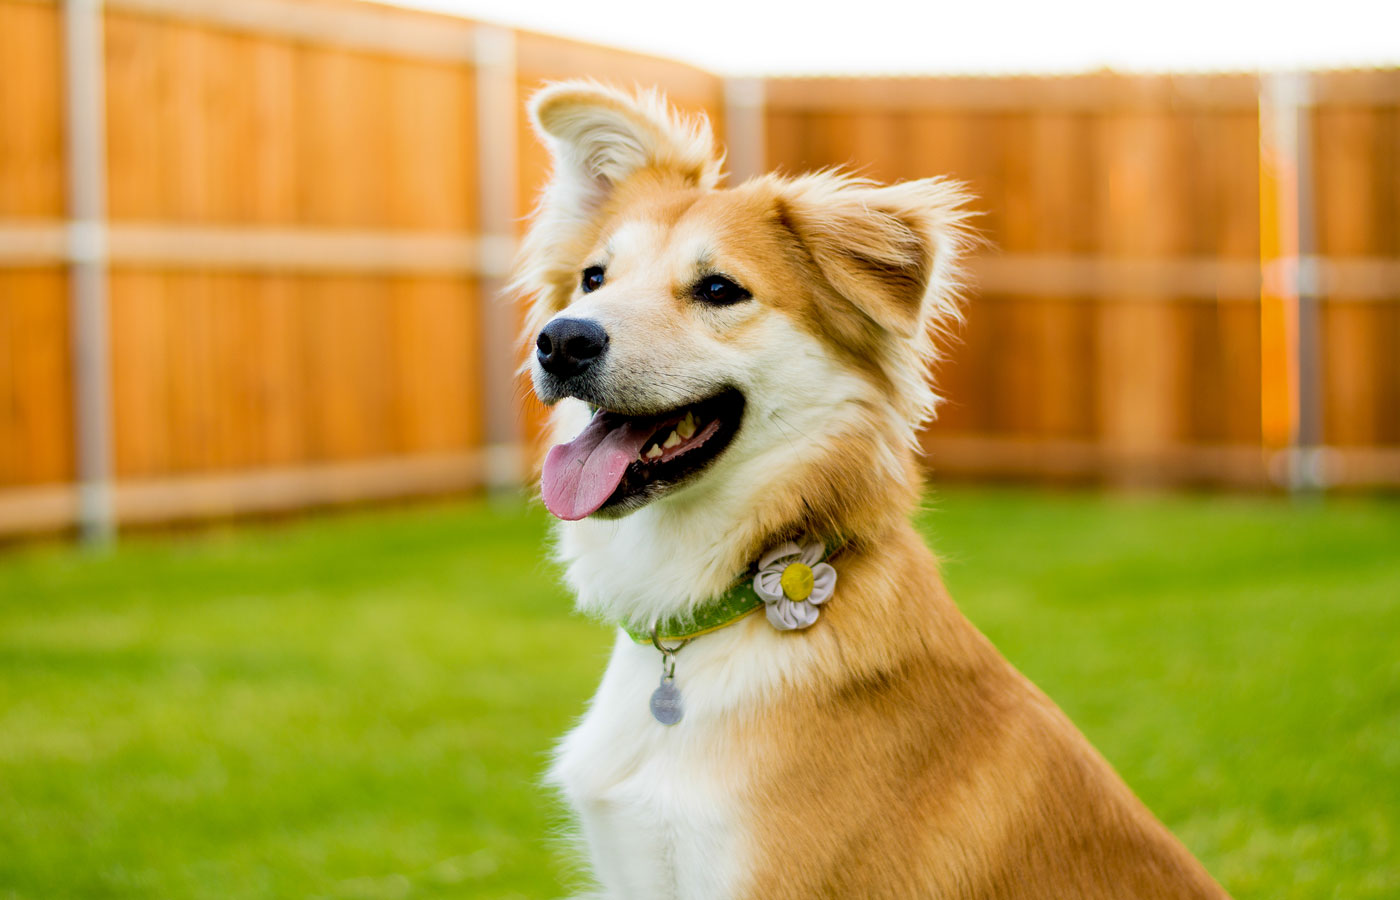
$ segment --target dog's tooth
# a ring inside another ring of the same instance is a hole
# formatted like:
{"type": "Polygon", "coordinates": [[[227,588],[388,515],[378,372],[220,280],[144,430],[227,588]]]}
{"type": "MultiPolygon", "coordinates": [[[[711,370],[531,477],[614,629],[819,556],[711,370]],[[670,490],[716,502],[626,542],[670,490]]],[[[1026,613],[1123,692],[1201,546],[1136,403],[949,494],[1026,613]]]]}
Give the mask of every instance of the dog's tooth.
{"type": "Polygon", "coordinates": [[[682,439],[688,439],[694,435],[696,428],[693,416],[689,411],[686,415],[678,424],[673,434],[679,434],[682,439]]]}
{"type": "Polygon", "coordinates": [[[663,451],[661,447],[657,445],[652,445],[645,455],[647,459],[654,459],[663,455],[663,451]]]}
{"type": "Polygon", "coordinates": [[[678,445],[683,441],[677,431],[673,430],[665,440],[662,445],[665,449],[669,449],[678,445]]]}

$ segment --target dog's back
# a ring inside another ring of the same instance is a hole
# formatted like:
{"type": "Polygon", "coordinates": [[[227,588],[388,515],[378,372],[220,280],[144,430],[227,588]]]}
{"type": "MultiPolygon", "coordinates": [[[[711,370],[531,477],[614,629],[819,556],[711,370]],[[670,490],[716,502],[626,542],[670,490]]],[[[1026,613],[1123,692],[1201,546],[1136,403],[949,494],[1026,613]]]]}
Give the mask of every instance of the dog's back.
{"type": "Polygon", "coordinates": [[[934,578],[933,562],[912,530],[848,562],[841,574],[845,595],[859,600],[829,611],[827,641],[839,665],[819,681],[829,686],[819,693],[798,690],[774,703],[742,738],[755,768],[755,831],[766,850],[748,896],[761,897],[1175,898],[1218,898],[1225,895],[1200,865],[1137,799],[1057,707],[1017,671],[959,614],[934,578]]]}

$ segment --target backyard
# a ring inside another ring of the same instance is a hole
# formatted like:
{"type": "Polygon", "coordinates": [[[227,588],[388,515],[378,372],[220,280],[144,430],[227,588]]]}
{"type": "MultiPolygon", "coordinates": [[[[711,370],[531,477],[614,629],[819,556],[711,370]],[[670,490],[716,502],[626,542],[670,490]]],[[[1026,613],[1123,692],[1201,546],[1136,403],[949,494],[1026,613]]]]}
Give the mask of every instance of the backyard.
{"type": "MultiPolygon", "coordinates": [[[[547,516],[535,506],[467,501],[127,539],[112,553],[92,554],[59,545],[11,549],[0,556],[0,897],[248,898],[253,897],[559,897],[580,884],[565,844],[563,812],[538,782],[552,742],[580,712],[606,660],[610,630],[575,615],[545,555],[547,516]]],[[[1201,496],[1120,497],[1093,493],[951,488],[932,493],[919,523],[945,561],[946,577],[964,610],[1017,665],[1058,701],[1154,810],[1237,897],[1375,898],[1400,896],[1400,501],[1201,496]]]]}

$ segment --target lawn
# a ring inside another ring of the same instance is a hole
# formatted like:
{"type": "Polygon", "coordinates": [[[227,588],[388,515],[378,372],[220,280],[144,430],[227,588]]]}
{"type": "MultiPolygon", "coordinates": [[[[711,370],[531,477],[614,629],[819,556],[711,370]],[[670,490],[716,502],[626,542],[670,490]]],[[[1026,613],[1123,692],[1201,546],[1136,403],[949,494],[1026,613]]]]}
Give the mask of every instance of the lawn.
{"type": "MultiPolygon", "coordinates": [[[[560,897],[575,878],[559,838],[562,810],[536,785],[552,741],[580,711],[606,660],[608,629],[573,615],[542,552],[548,522],[538,509],[471,503],[316,518],[178,537],[140,536],[101,556],[50,546],[0,555],[0,898],[560,897]]],[[[1131,497],[961,488],[935,492],[921,520],[962,606],[1016,664],[1057,699],[1146,801],[1239,898],[1400,897],[1400,501],[1343,500],[1295,504],[1280,498],[1131,497]]]]}

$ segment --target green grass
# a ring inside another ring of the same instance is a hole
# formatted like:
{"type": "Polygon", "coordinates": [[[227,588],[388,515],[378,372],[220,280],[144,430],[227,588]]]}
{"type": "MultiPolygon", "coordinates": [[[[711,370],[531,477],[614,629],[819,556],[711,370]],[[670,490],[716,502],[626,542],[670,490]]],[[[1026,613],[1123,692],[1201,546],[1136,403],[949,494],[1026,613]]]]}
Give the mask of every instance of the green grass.
{"type": "MultiPolygon", "coordinates": [[[[0,555],[0,897],[240,898],[245,897],[556,897],[568,889],[571,865],[557,838],[563,814],[537,783],[552,741],[580,711],[606,659],[608,631],[573,615],[541,551],[547,524],[539,511],[468,504],[316,519],[175,538],[139,537],[100,557],[53,546],[0,555]]],[[[946,576],[962,606],[1016,664],[1055,697],[1147,802],[1239,897],[1375,898],[1400,896],[1400,502],[1353,500],[1297,505],[1275,498],[1110,498],[1089,494],[952,489],[935,494],[922,524],[945,559],[946,576]]]]}

